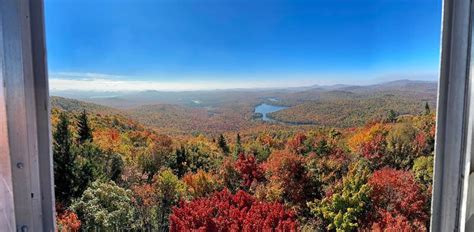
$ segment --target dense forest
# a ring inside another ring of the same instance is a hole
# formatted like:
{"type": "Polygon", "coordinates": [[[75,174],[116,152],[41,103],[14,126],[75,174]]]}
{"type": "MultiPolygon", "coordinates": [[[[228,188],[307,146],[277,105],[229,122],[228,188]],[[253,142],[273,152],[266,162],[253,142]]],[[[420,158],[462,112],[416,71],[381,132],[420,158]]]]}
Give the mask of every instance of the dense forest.
{"type": "MultiPolygon", "coordinates": [[[[300,126],[257,122],[247,118],[248,124],[235,126],[228,122],[230,130],[219,128],[218,133],[208,133],[204,130],[194,130],[187,133],[170,133],[172,126],[181,131],[191,127],[179,125],[178,116],[166,111],[167,107],[177,110],[173,105],[162,108],[166,113],[161,120],[165,120],[164,127],[145,125],[123,111],[94,104],[60,98],[54,98],[52,114],[55,189],[57,208],[57,223],[60,231],[114,231],[118,230],[137,231],[428,231],[429,226],[435,123],[431,102],[419,101],[417,105],[408,105],[417,113],[410,113],[398,108],[378,110],[377,117],[367,117],[351,126],[300,126]]],[[[189,122],[215,116],[191,112],[196,118],[188,118],[189,122]]],[[[222,116],[217,124],[224,122],[227,118],[222,116]]]]}
{"type": "Polygon", "coordinates": [[[310,101],[273,113],[269,116],[277,120],[290,123],[311,124],[324,126],[345,127],[362,126],[368,121],[378,118],[383,118],[388,110],[394,110],[398,115],[411,114],[418,114],[424,112],[420,105],[420,101],[394,95],[386,94],[360,98],[355,96],[352,98],[330,99],[315,101],[310,101]]]}
{"type": "Polygon", "coordinates": [[[152,91],[130,92],[108,92],[100,94],[87,92],[82,94],[62,93],[64,97],[72,97],[81,101],[52,96],[52,107],[69,111],[87,108],[91,113],[106,113],[120,114],[137,122],[171,136],[203,133],[214,137],[220,134],[231,132],[238,133],[260,127],[262,115],[255,112],[255,107],[262,103],[279,106],[284,106],[289,108],[268,114],[267,117],[277,120],[284,130],[290,125],[345,128],[364,126],[369,121],[382,119],[388,111],[393,110],[399,115],[414,115],[423,113],[424,108],[419,106],[427,102],[431,108],[435,108],[437,86],[435,82],[401,80],[374,85],[362,86],[337,85],[329,86],[315,86],[281,89],[259,89],[169,92],[152,91]]]}

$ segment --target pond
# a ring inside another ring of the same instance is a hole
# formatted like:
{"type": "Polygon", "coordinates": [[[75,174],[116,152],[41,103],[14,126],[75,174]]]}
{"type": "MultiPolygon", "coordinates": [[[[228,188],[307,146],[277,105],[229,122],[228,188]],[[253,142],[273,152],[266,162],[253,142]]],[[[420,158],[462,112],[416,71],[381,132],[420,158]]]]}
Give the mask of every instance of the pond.
{"type": "Polygon", "coordinates": [[[289,107],[273,105],[263,103],[255,107],[255,113],[261,114],[262,116],[262,120],[265,121],[275,121],[267,116],[267,114],[281,110],[288,108],[289,107]]]}

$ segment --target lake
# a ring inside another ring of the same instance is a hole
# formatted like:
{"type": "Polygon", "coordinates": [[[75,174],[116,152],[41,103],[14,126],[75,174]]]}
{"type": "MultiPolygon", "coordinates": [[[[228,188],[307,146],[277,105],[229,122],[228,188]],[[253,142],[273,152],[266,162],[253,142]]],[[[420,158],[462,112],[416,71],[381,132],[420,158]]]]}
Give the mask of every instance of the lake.
{"type": "Polygon", "coordinates": [[[267,104],[263,103],[255,107],[255,113],[259,113],[263,115],[262,118],[262,120],[267,121],[276,121],[272,119],[268,117],[267,118],[267,114],[281,110],[288,108],[288,107],[283,106],[279,106],[267,104]]]}

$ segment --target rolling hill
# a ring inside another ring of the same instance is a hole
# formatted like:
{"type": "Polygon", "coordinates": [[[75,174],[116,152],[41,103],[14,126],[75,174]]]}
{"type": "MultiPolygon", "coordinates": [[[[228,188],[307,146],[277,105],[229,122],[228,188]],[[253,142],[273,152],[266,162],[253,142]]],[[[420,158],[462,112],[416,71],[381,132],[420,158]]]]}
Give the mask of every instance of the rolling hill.
{"type": "Polygon", "coordinates": [[[312,86],[303,88],[281,89],[226,90],[204,91],[171,92],[147,91],[122,94],[116,93],[111,97],[96,97],[77,100],[58,97],[51,97],[51,105],[56,108],[71,111],[78,111],[84,109],[93,113],[112,114],[121,114],[147,125],[169,133],[221,133],[246,129],[260,125],[269,124],[255,118],[254,107],[261,103],[287,106],[289,108],[269,114],[272,118],[288,126],[292,125],[307,124],[318,126],[348,127],[359,126],[372,119],[384,117],[390,109],[400,114],[422,114],[426,102],[435,110],[437,82],[402,80],[384,83],[364,86],[348,85],[312,86]]]}
{"type": "Polygon", "coordinates": [[[436,96],[437,84],[434,82],[401,80],[374,85],[364,86],[342,86],[338,88],[325,89],[320,87],[295,93],[289,94],[283,97],[282,103],[292,107],[270,114],[273,118],[280,121],[292,123],[311,124],[326,126],[348,127],[359,126],[372,119],[377,118],[384,117],[390,109],[401,115],[406,114],[418,114],[423,113],[426,101],[433,110],[436,105],[436,96]]]}
{"type": "Polygon", "coordinates": [[[60,109],[60,110],[69,111],[75,111],[77,112],[85,110],[92,113],[115,114],[123,113],[121,111],[114,108],[98,104],[86,102],[74,99],[55,96],[51,96],[50,98],[50,102],[51,108],[60,109]]]}

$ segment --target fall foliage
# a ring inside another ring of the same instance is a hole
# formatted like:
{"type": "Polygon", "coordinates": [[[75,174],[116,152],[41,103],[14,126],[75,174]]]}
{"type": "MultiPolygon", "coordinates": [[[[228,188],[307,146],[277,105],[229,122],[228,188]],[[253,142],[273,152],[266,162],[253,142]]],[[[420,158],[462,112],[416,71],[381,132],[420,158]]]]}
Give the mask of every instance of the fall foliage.
{"type": "Polygon", "coordinates": [[[294,213],[284,208],[284,206],[278,203],[267,203],[259,202],[249,194],[243,191],[239,191],[234,195],[230,193],[226,188],[222,191],[218,192],[207,198],[200,198],[190,202],[183,201],[177,207],[173,208],[173,212],[170,217],[170,231],[233,231],[297,231],[298,224],[294,213]]]}
{"type": "Polygon", "coordinates": [[[375,171],[367,183],[371,188],[370,198],[374,208],[373,215],[375,226],[383,229],[392,227],[394,222],[398,227],[401,219],[404,223],[404,227],[411,228],[418,231],[423,230],[427,230],[427,222],[429,215],[426,210],[426,204],[427,198],[420,187],[416,182],[412,173],[407,171],[386,168],[375,171]]]}
{"type": "MultiPolygon", "coordinates": [[[[57,218],[60,231],[78,231],[96,228],[107,230],[122,228],[134,231],[272,231],[299,231],[303,228],[310,231],[350,231],[363,230],[386,231],[423,231],[429,229],[429,210],[433,165],[434,135],[434,115],[428,114],[397,116],[392,120],[381,119],[368,121],[359,127],[343,128],[313,126],[262,124],[251,128],[219,133],[191,133],[178,135],[158,128],[148,127],[115,112],[93,113],[84,110],[68,111],[52,109],[56,190],[57,202],[63,206],[57,218]]],[[[206,124],[207,129],[212,130],[212,124],[206,124]]],[[[194,117],[210,117],[203,114],[194,117]]],[[[179,125],[181,130],[188,125],[179,125]]]]}

